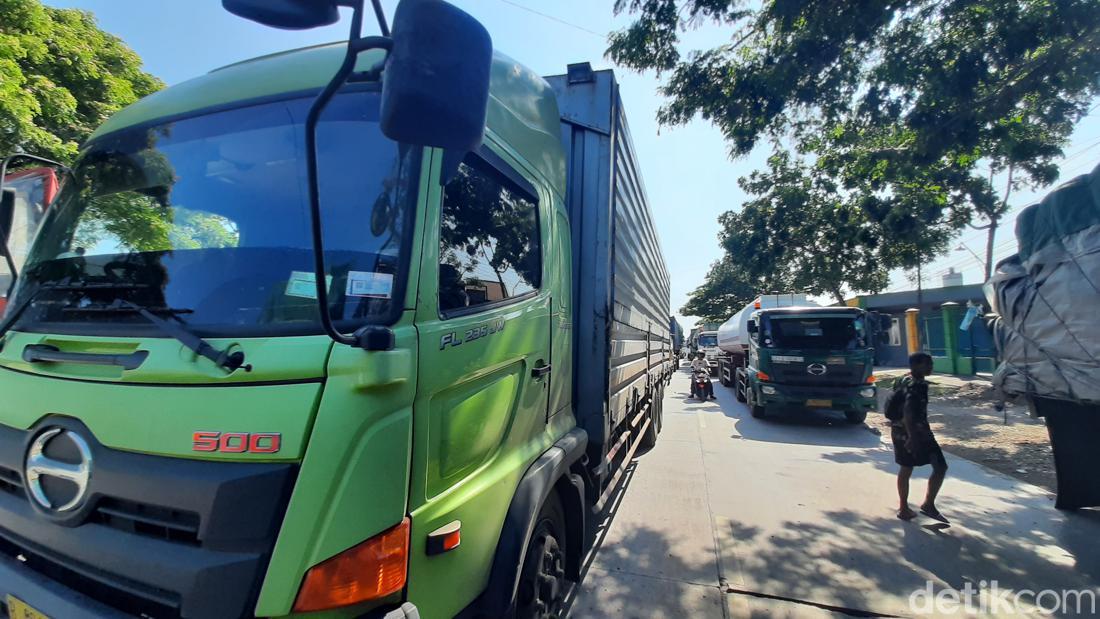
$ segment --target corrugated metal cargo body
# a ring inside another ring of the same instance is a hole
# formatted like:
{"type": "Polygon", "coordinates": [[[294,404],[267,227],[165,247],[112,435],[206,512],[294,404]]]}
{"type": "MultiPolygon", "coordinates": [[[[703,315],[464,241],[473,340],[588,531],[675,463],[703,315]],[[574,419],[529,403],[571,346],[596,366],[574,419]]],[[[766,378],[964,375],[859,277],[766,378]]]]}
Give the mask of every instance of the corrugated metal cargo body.
{"type": "Polygon", "coordinates": [[[567,159],[567,207],[570,215],[573,247],[575,359],[574,401],[579,423],[587,431],[591,442],[599,446],[607,442],[637,397],[669,373],[673,364],[669,326],[670,281],[645,193],[614,74],[610,70],[594,71],[587,64],[571,65],[567,75],[547,77],[557,96],[562,120],[562,137],[567,159]]]}

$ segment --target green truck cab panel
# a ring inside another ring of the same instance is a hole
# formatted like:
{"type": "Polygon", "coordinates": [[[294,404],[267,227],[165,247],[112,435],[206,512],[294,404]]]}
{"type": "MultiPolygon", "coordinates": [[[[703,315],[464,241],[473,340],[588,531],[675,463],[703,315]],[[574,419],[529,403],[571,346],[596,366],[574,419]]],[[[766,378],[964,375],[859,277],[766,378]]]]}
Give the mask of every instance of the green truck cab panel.
{"type": "MultiPolygon", "coordinates": [[[[549,400],[559,370],[538,377],[533,369],[557,362],[557,355],[570,356],[569,349],[551,350],[551,317],[562,274],[557,271],[561,263],[551,259],[554,212],[562,210],[561,199],[536,167],[516,153],[548,147],[540,143],[545,134],[521,124],[512,128],[518,138],[506,149],[491,130],[487,145],[496,163],[535,187],[542,266],[539,289],[507,302],[447,315],[439,306],[440,236],[442,193],[437,184],[428,190],[417,311],[420,348],[413,435],[417,438],[413,447],[409,510],[412,520],[412,557],[409,568],[408,596],[424,617],[451,616],[468,606],[487,584],[497,542],[516,486],[531,463],[575,424],[570,416],[549,417],[549,400]],[[450,552],[428,557],[425,544],[426,534],[458,520],[461,524],[462,544],[450,552]]],[[[497,112],[518,118],[502,107],[497,112]]]]}
{"type": "Polygon", "coordinates": [[[231,376],[205,359],[194,360],[191,352],[172,339],[99,338],[10,333],[0,354],[0,378],[5,396],[0,399],[0,424],[27,430],[49,414],[79,418],[104,446],[122,450],[174,457],[256,461],[297,461],[304,454],[312,413],[322,389],[323,362],[331,345],[325,338],[316,337],[245,340],[236,341],[256,369],[250,373],[239,371],[231,376]],[[115,366],[27,363],[21,359],[26,345],[49,343],[67,352],[148,351],[149,355],[137,370],[122,371],[115,366]],[[203,453],[194,451],[193,434],[199,431],[281,434],[281,449],[273,454],[203,453]]]}

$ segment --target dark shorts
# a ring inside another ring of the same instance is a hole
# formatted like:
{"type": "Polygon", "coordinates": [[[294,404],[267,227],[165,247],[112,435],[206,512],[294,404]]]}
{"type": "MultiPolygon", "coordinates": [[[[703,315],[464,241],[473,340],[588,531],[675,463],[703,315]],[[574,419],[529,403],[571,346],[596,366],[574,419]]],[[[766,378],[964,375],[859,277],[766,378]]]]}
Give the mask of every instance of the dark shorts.
{"type": "Polygon", "coordinates": [[[931,430],[926,427],[918,428],[919,435],[913,451],[909,451],[905,446],[907,434],[903,426],[893,424],[891,433],[896,463],[901,466],[916,467],[930,464],[939,468],[947,468],[946,459],[931,430]]]}

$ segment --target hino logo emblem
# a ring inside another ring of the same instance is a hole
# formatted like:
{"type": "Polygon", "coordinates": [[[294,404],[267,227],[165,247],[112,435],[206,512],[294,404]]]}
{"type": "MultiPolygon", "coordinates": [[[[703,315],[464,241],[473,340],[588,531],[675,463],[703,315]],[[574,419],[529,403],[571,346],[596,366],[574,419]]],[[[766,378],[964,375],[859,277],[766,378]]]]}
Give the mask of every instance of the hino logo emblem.
{"type": "Polygon", "coordinates": [[[824,365],[819,363],[810,364],[807,368],[807,372],[813,375],[819,376],[824,375],[827,371],[827,367],[824,365]]]}
{"type": "Polygon", "coordinates": [[[46,510],[58,513],[68,512],[80,505],[87,495],[92,462],[92,455],[87,441],[76,433],[60,428],[51,428],[38,435],[31,444],[25,460],[25,474],[28,488],[33,501],[46,510]],[[64,460],[46,454],[47,448],[52,446],[55,455],[66,454],[64,460]],[[51,480],[62,480],[70,483],[60,484],[48,483],[51,480]]]}

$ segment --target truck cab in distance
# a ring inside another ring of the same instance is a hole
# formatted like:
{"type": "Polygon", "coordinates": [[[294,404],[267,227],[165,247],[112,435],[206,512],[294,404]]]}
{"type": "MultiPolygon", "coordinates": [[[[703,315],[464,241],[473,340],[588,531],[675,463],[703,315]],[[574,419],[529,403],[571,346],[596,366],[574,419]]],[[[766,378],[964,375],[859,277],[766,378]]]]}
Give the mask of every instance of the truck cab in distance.
{"type": "Polygon", "coordinates": [[[874,353],[872,330],[867,312],[857,308],[813,306],[801,295],[786,295],[787,299],[772,294],[754,301],[724,324],[719,331],[719,343],[724,353],[720,360],[719,376],[723,384],[734,389],[738,400],[747,403],[754,417],[762,417],[778,409],[827,409],[843,412],[849,422],[861,423],[876,404],[873,370],[874,353]]]}

